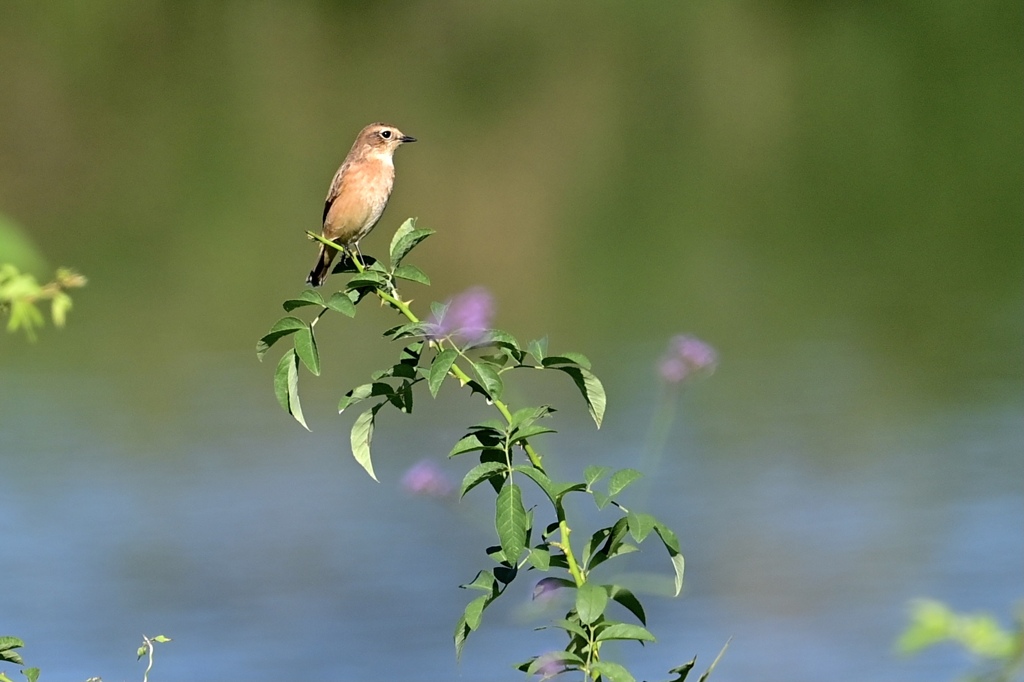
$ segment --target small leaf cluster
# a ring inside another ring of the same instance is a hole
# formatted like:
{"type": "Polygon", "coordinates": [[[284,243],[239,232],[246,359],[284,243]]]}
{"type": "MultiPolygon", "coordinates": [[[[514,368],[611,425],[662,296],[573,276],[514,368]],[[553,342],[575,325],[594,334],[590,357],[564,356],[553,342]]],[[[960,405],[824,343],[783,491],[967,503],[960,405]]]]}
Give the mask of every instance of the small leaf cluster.
{"type": "Polygon", "coordinates": [[[72,306],[72,300],[67,290],[84,286],[86,282],[86,278],[71,270],[62,268],[58,270],[53,281],[41,285],[32,274],[20,272],[18,268],[11,264],[1,264],[0,269],[0,312],[8,315],[7,330],[12,333],[22,329],[30,341],[36,340],[36,329],[45,325],[45,319],[37,304],[41,301],[49,300],[52,320],[55,326],[60,327],[64,325],[66,317],[72,306]]]}
{"type": "MultiPolygon", "coordinates": [[[[24,643],[21,639],[11,636],[0,636],[0,663],[7,663],[19,666],[23,666],[24,662],[20,654],[17,650],[24,647],[24,643]]],[[[39,676],[39,668],[32,667],[19,670],[28,682],[36,682],[39,676]]],[[[2,671],[0,671],[0,682],[12,682],[12,680],[2,671]]]]}
{"type": "MultiPolygon", "coordinates": [[[[642,475],[638,470],[588,466],[579,482],[561,482],[550,478],[536,443],[552,433],[554,407],[542,405],[514,409],[505,402],[505,387],[515,371],[549,371],[569,378],[578,390],[595,425],[601,426],[606,408],[605,390],[585,355],[572,352],[549,353],[546,338],[521,343],[509,332],[493,328],[480,335],[462,335],[442,324],[452,304],[432,303],[430,319],[421,320],[398,291],[401,280],[429,284],[427,274],[403,261],[411,251],[433,233],[408,220],[392,238],[387,268],[375,260],[345,253],[334,272],[349,275],[345,287],[326,297],[313,289],[283,303],[286,314],[308,307],[316,312],[309,322],[290,314],[278,320],[256,346],[260,359],[281,339],[291,338],[292,348],[284,352],[274,375],[274,391],[282,407],[307,429],[299,401],[298,382],[300,366],[319,376],[321,364],[315,332],[316,322],[330,311],[352,318],[359,303],[371,296],[401,316],[400,323],[382,332],[384,341],[399,345],[397,362],[371,374],[368,381],[349,390],[339,399],[339,413],[358,403],[369,403],[356,418],[349,433],[352,455],[375,480],[371,448],[378,412],[388,406],[406,414],[412,413],[417,386],[423,384],[434,399],[448,380],[480,397],[499,414],[468,427],[449,452],[449,458],[471,456],[475,461],[461,481],[460,497],[481,486],[494,491],[494,524],[497,543],[485,549],[492,564],[462,588],[478,593],[466,606],[453,634],[459,656],[469,635],[481,626],[484,611],[521,575],[547,573],[535,583],[534,596],[553,590],[574,590],[573,607],[551,626],[568,637],[564,650],[533,657],[518,667],[529,675],[551,676],[566,671],[582,671],[585,679],[627,682],[634,679],[624,667],[600,655],[603,643],[615,640],[654,642],[641,601],[626,586],[597,581],[592,572],[607,561],[637,551],[644,540],[656,536],[667,552],[675,574],[675,595],[681,591],[684,566],[679,540],[671,529],[651,515],[627,509],[619,500],[623,492],[642,475]],[[615,515],[608,525],[593,532],[582,545],[574,546],[564,501],[568,494],[590,495],[598,510],[615,515]],[[524,503],[524,485],[537,487],[548,506],[528,509],[524,503]],[[629,622],[618,619],[610,604],[621,606],[629,622]]],[[[342,248],[311,234],[328,247],[342,248]]],[[[684,666],[671,671],[685,678],[684,666]]]]}

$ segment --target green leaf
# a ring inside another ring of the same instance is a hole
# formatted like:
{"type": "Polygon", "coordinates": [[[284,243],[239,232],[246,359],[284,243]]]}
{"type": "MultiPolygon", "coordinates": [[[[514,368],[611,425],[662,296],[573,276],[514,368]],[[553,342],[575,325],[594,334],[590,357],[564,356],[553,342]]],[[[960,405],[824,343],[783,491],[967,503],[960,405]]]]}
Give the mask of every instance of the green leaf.
{"type": "Polygon", "coordinates": [[[596,506],[599,510],[602,509],[611,501],[609,497],[603,493],[593,490],[591,492],[594,498],[596,506]]]}
{"type": "Polygon", "coordinates": [[[15,637],[5,636],[0,638],[0,660],[18,665],[24,665],[22,657],[15,649],[24,647],[23,641],[15,637]]]}
{"type": "Polygon", "coordinates": [[[563,619],[553,621],[554,626],[564,630],[568,633],[576,635],[586,640],[588,637],[586,630],[578,623],[572,620],[563,619]]]}
{"type": "Polygon", "coordinates": [[[609,482],[608,489],[608,493],[609,498],[614,498],[623,490],[634,482],[642,477],[642,473],[634,469],[627,468],[616,471],[612,476],[609,482]]]}
{"type": "Polygon", "coordinates": [[[497,586],[493,574],[489,571],[481,570],[471,583],[460,585],[462,589],[471,589],[483,591],[494,594],[496,594],[497,586]]]}
{"type": "Polygon", "coordinates": [[[297,308],[305,306],[316,305],[323,306],[324,302],[322,297],[316,290],[308,289],[302,292],[298,299],[291,299],[287,300],[282,304],[285,311],[289,312],[297,308]]]}
{"type": "Polygon", "coordinates": [[[307,327],[300,330],[295,334],[294,347],[297,354],[302,361],[315,376],[319,376],[320,372],[320,361],[314,334],[311,327],[307,327]]]}
{"type": "Polygon", "coordinates": [[[510,439],[510,444],[514,444],[521,441],[534,437],[534,436],[549,433],[556,433],[557,431],[553,429],[544,427],[537,425],[533,425],[517,430],[510,439]]]}
{"type": "Polygon", "coordinates": [[[555,411],[553,407],[546,405],[531,407],[525,407],[518,410],[513,414],[509,424],[509,429],[512,430],[532,425],[536,420],[546,417],[555,411]]]}
{"type": "Polygon", "coordinates": [[[419,283],[425,285],[430,285],[430,278],[419,268],[412,265],[401,265],[395,269],[394,274],[395,277],[419,283]]]}
{"type": "Polygon", "coordinates": [[[354,302],[348,293],[344,292],[335,292],[326,303],[326,307],[350,317],[354,317],[356,313],[354,302]]]}
{"type": "Polygon", "coordinates": [[[269,332],[258,341],[256,348],[257,358],[261,360],[272,345],[285,336],[296,332],[307,327],[306,323],[297,317],[290,316],[286,316],[275,323],[269,332]]]}
{"type": "Polygon", "coordinates": [[[24,642],[19,638],[12,636],[0,636],[0,653],[2,653],[12,649],[21,648],[25,646],[24,642]]]}
{"type": "Polygon", "coordinates": [[[472,365],[483,386],[492,400],[500,399],[503,389],[503,383],[497,372],[492,365],[483,362],[473,361],[472,365]]]}
{"type": "Polygon", "coordinates": [[[720,661],[723,657],[731,642],[732,637],[730,637],[724,645],[712,663],[705,672],[699,679],[698,682],[706,682],[706,681],[717,666],[720,661]]]}
{"type": "Polygon", "coordinates": [[[470,630],[477,630],[482,620],[482,613],[488,604],[492,599],[491,595],[485,594],[474,599],[466,606],[465,613],[466,624],[469,626],[470,630]]]}
{"type": "Polygon", "coordinates": [[[411,219],[405,222],[396,233],[392,240],[390,251],[390,256],[392,267],[398,267],[406,255],[422,241],[434,233],[434,230],[424,229],[414,229],[415,221],[411,219]]]}
{"type": "Polygon", "coordinates": [[[542,363],[547,353],[548,342],[547,337],[542,337],[541,339],[531,340],[527,345],[527,350],[537,361],[542,363]]]}
{"type": "Polygon", "coordinates": [[[309,430],[303,416],[298,394],[298,357],[294,350],[289,350],[281,357],[274,376],[274,388],[276,397],[284,410],[290,414],[305,428],[309,430]]]}
{"type": "Polygon", "coordinates": [[[534,481],[549,498],[554,505],[558,505],[558,493],[556,484],[542,471],[532,466],[523,465],[514,467],[514,471],[520,472],[526,475],[534,481]]]}
{"type": "Polygon", "coordinates": [[[434,358],[431,364],[428,377],[428,384],[432,397],[436,396],[443,381],[447,375],[458,356],[458,352],[453,349],[445,349],[437,354],[434,358]]]}
{"type": "Polygon", "coordinates": [[[615,640],[631,640],[655,642],[656,638],[645,628],[637,625],[622,623],[614,623],[603,629],[596,637],[596,641],[615,640]]]}
{"type": "Polygon", "coordinates": [[[370,449],[374,427],[374,422],[376,413],[383,403],[364,412],[358,417],[353,425],[350,436],[351,447],[355,459],[374,480],[378,480],[373,470],[370,449]]]}
{"type": "Polygon", "coordinates": [[[530,564],[536,569],[542,571],[548,571],[550,567],[550,552],[546,545],[535,547],[530,549],[527,559],[530,564]]]}
{"type": "Polygon", "coordinates": [[[508,481],[501,489],[498,495],[496,505],[495,525],[502,550],[508,563],[514,566],[525,548],[527,539],[527,514],[522,502],[520,486],[508,481]]]}
{"type": "Polygon", "coordinates": [[[673,596],[678,596],[681,591],[685,564],[683,556],[680,549],[679,541],[674,532],[662,523],[656,521],[654,527],[655,530],[661,539],[668,552],[675,571],[675,583],[673,596]]]}
{"type": "Polygon", "coordinates": [[[466,436],[459,440],[448,455],[450,457],[474,451],[493,447],[498,442],[498,438],[494,438],[493,434],[477,432],[466,436]]]}
{"type": "Polygon", "coordinates": [[[577,365],[582,367],[587,370],[591,369],[591,362],[586,356],[580,353],[570,352],[565,352],[557,355],[547,356],[541,361],[544,367],[553,367],[561,365],[577,365]]]}
{"type": "Polygon", "coordinates": [[[581,622],[586,625],[592,624],[603,615],[608,601],[608,595],[604,587],[587,581],[577,589],[576,602],[576,611],[581,622]]]}
{"type": "Polygon", "coordinates": [[[611,467],[605,466],[598,466],[592,465],[587,467],[584,472],[584,477],[588,488],[605,476],[611,471],[611,467]]]}
{"type": "Polygon", "coordinates": [[[657,521],[652,515],[644,513],[638,513],[630,511],[627,516],[630,535],[638,542],[642,542],[654,528],[657,521]]]}
{"type": "Polygon", "coordinates": [[[460,498],[464,496],[467,492],[480,483],[491,478],[496,476],[499,472],[507,471],[507,465],[496,462],[484,462],[472,468],[464,477],[460,490],[460,498]]]}
{"type": "Polygon", "coordinates": [[[339,414],[352,405],[362,401],[370,397],[381,396],[391,397],[395,391],[389,384],[382,382],[375,382],[373,383],[360,385],[346,393],[339,403],[338,409],[339,414]]]}
{"type": "Polygon", "coordinates": [[[37,682],[40,674],[40,669],[37,667],[24,668],[26,669],[21,670],[22,674],[26,677],[26,682],[37,682]]]}
{"type": "Polygon", "coordinates": [[[596,424],[600,429],[606,406],[606,398],[603,386],[596,376],[586,369],[574,366],[557,366],[553,368],[570,375],[587,403],[590,413],[596,424]]]}
{"type": "Polygon", "coordinates": [[[365,271],[351,278],[347,285],[347,290],[352,290],[364,288],[387,289],[388,285],[388,278],[382,273],[372,270],[365,270],[365,271]]]}
{"type": "Polygon", "coordinates": [[[609,585],[608,588],[610,598],[620,604],[632,613],[642,624],[646,625],[646,616],[641,603],[631,591],[624,587],[617,585],[609,585]]]}
{"type": "Polygon", "coordinates": [[[635,678],[630,674],[628,670],[621,665],[610,661],[603,660],[593,664],[590,668],[592,675],[600,675],[602,682],[635,682],[635,678]]]}
{"type": "Polygon", "coordinates": [[[670,673],[678,676],[668,682],[685,682],[686,678],[691,670],[694,668],[696,661],[696,656],[688,662],[673,668],[668,671],[670,673]]]}

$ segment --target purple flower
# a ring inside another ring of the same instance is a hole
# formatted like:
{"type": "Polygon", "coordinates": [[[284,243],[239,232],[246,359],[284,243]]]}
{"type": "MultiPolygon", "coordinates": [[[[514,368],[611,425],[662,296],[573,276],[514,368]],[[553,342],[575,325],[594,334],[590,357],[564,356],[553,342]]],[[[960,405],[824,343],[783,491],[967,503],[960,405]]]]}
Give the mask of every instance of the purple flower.
{"type": "Polygon", "coordinates": [[[494,311],[494,302],[490,293],[482,287],[473,287],[454,297],[439,316],[432,317],[428,323],[430,330],[428,335],[432,338],[451,337],[465,343],[471,344],[482,340],[490,329],[490,324],[494,311]]]}
{"type": "Polygon", "coordinates": [[[401,485],[406,491],[416,494],[437,497],[444,497],[452,493],[454,487],[449,480],[432,460],[422,460],[406,471],[401,481],[401,485]]]}
{"type": "Polygon", "coordinates": [[[680,384],[699,372],[706,371],[710,373],[717,364],[717,353],[711,346],[695,337],[686,335],[677,335],[670,340],[669,347],[659,363],[659,372],[663,380],[670,384],[680,384]]]}
{"type": "Polygon", "coordinates": [[[569,670],[564,657],[566,652],[553,651],[540,656],[534,661],[535,673],[542,680],[547,680],[569,670]]]}

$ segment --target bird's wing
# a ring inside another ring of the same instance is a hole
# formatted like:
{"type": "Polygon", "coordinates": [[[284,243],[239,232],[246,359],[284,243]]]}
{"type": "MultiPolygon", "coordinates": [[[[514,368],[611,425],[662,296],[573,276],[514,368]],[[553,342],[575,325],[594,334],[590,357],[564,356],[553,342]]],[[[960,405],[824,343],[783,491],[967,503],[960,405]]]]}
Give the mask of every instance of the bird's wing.
{"type": "Polygon", "coordinates": [[[337,171],[331,183],[325,202],[322,223],[326,223],[326,220],[331,207],[334,202],[340,194],[343,182],[344,173],[347,167],[347,159],[337,171]]]}

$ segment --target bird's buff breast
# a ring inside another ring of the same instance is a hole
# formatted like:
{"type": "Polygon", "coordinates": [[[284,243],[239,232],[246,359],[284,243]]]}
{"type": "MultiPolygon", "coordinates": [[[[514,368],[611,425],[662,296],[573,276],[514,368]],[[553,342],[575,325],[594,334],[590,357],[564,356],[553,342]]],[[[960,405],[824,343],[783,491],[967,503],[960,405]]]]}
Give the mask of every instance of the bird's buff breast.
{"type": "Polygon", "coordinates": [[[381,216],[387,204],[393,186],[394,176],[394,166],[379,159],[368,158],[349,167],[344,176],[340,193],[333,203],[327,217],[325,231],[333,239],[342,239],[347,242],[356,241],[369,232],[381,216]]]}

